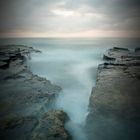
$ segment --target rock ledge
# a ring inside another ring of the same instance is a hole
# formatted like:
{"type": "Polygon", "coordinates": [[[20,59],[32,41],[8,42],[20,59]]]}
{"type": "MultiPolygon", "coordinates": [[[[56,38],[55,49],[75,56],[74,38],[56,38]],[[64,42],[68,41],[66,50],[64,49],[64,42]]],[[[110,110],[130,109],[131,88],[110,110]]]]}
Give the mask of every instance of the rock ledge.
{"type": "Polygon", "coordinates": [[[106,140],[104,139],[111,140],[136,140],[140,138],[139,129],[140,131],[140,52],[138,48],[133,53],[127,49],[119,48],[112,48],[107,51],[104,56],[105,63],[98,66],[98,70],[96,86],[92,90],[89,106],[89,114],[87,118],[87,131],[89,139],[102,140],[106,140]]]}

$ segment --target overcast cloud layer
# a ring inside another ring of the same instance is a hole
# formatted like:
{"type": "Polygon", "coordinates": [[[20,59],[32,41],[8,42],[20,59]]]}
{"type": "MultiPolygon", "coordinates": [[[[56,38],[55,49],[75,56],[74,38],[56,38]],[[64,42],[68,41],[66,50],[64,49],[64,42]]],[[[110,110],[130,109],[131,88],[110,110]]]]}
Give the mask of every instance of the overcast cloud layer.
{"type": "Polygon", "coordinates": [[[140,30],[140,0],[0,0],[0,37],[9,36],[24,36],[24,37],[28,36],[32,37],[37,36],[55,36],[62,37],[60,36],[71,37],[81,37],[79,36],[86,37],[92,37],[104,36],[102,37],[116,36],[121,37],[134,36],[138,37],[140,30]]]}

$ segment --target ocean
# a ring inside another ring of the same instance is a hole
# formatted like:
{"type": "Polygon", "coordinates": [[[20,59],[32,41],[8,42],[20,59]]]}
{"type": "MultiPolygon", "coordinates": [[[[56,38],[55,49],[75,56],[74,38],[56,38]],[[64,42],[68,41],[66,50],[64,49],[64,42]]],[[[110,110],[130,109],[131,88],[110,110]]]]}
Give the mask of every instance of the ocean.
{"type": "Polygon", "coordinates": [[[108,49],[114,47],[121,47],[128,48],[133,51],[134,48],[139,47],[140,43],[139,39],[130,39],[122,38],[124,39],[116,38],[20,38],[10,39],[0,39],[0,45],[13,44],[17,44],[30,46],[41,51],[41,53],[35,53],[31,55],[31,59],[28,62],[29,69],[34,73],[51,81],[52,83],[62,87],[62,91],[58,96],[54,105],[54,108],[62,109],[67,113],[70,119],[67,123],[66,127],[71,133],[74,139],[75,140],[86,140],[86,134],[84,130],[84,126],[86,122],[86,117],[88,114],[88,108],[89,100],[92,88],[95,86],[96,82],[97,69],[99,64],[103,63],[103,53],[108,49]]]}

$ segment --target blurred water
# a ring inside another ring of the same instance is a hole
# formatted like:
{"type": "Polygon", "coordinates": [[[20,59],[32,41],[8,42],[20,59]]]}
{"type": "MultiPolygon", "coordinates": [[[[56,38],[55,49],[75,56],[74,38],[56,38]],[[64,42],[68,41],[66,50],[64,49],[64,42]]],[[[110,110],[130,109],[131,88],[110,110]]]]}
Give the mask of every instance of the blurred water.
{"type": "Polygon", "coordinates": [[[39,39],[14,39],[0,40],[0,44],[6,44],[4,43],[13,44],[22,44],[26,45],[31,46],[42,51],[42,53],[33,54],[29,63],[31,71],[32,71],[42,77],[46,77],[48,79],[53,83],[58,85],[62,87],[62,91],[59,95],[56,101],[56,108],[62,109],[67,113],[71,120],[66,124],[67,129],[72,133],[74,140],[87,140],[84,131],[84,126],[87,114],[88,114],[88,109],[89,99],[92,87],[95,85],[97,68],[100,63],[102,63],[102,56],[104,51],[114,46],[125,47],[133,49],[133,47],[137,47],[137,42],[132,40],[130,44],[129,40],[121,39],[56,39],[51,39],[47,38],[39,39]]]}
{"type": "Polygon", "coordinates": [[[91,91],[92,87],[95,83],[97,67],[100,62],[101,64],[101,51],[99,51],[98,47],[92,47],[87,43],[86,42],[84,46],[82,43],[80,47],[80,45],[73,42],[73,44],[69,45],[69,43],[65,42],[65,45],[55,44],[50,47],[51,46],[44,46],[37,48],[41,50],[43,54],[36,54],[32,56],[32,60],[30,62],[31,70],[35,73],[44,77],[46,77],[54,83],[61,86],[63,90],[62,91],[59,95],[56,101],[56,107],[59,108],[63,109],[69,115],[70,119],[70,121],[68,122],[66,127],[71,131],[75,140],[86,140],[85,135],[83,129],[86,118],[86,116],[88,112],[88,104],[91,91]]]}

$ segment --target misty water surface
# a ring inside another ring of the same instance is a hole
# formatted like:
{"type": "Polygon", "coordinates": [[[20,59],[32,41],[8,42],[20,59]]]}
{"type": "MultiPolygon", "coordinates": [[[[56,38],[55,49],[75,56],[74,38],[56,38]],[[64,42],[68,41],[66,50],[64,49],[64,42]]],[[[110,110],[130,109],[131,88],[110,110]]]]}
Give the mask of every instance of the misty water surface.
{"type": "Polygon", "coordinates": [[[102,57],[105,50],[114,46],[131,48],[131,46],[136,47],[135,41],[124,39],[66,39],[51,39],[47,38],[39,39],[24,39],[1,39],[0,44],[20,44],[24,45],[31,46],[42,51],[42,53],[32,54],[31,59],[29,63],[30,70],[34,73],[51,81],[52,83],[62,87],[62,90],[56,100],[54,107],[64,110],[68,115],[70,119],[66,125],[66,127],[71,133],[74,139],[75,140],[87,140],[86,135],[84,129],[84,125],[86,121],[86,117],[88,113],[88,109],[89,99],[91,92],[92,88],[95,84],[96,80],[97,68],[99,64],[103,62],[102,57]]]}
{"type": "Polygon", "coordinates": [[[82,43],[76,41],[72,42],[68,41],[61,41],[57,43],[59,44],[51,43],[45,46],[40,46],[35,48],[42,50],[42,54],[35,54],[33,55],[31,60],[30,61],[30,65],[31,71],[32,71],[37,74],[48,79],[53,83],[58,85],[62,87],[62,90],[58,97],[56,101],[56,108],[59,108],[63,110],[67,113],[70,118],[66,126],[67,128],[72,134],[75,140],[86,140],[86,135],[83,128],[85,123],[86,117],[88,113],[88,109],[89,99],[91,92],[92,87],[95,83],[98,64],[102,62],[102,53],[104,49],[92,46],[91,43],[86,40],[82,43]]]}

